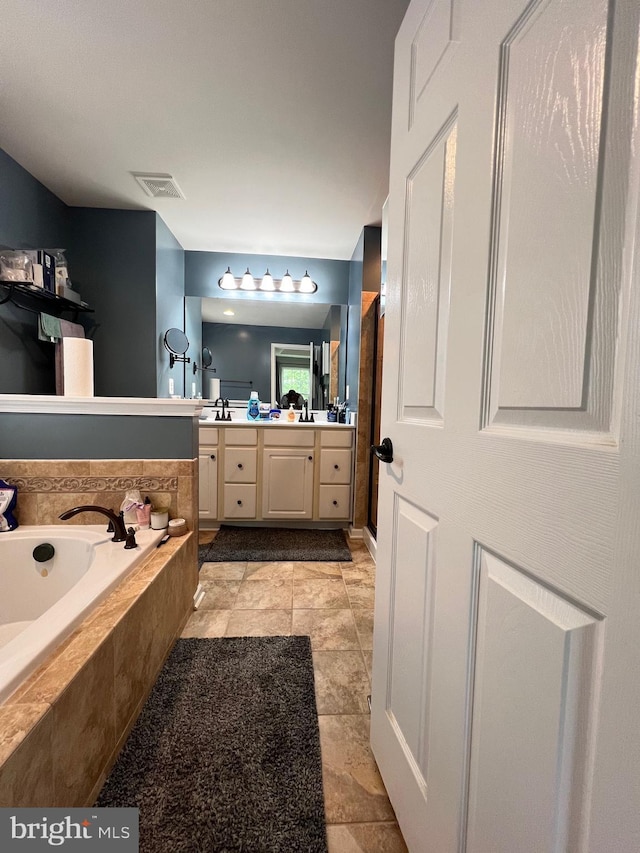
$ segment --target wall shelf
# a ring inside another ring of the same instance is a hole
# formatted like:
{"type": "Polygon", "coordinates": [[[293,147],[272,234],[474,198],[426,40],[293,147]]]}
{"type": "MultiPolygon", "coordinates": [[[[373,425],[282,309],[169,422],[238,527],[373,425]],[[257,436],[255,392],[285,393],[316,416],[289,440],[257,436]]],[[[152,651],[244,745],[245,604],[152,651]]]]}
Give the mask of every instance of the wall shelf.
{"type": "Polygon", "coordinates": [[[76,313],[93,313],[93,309],[83,302],[78,303],[29,283],[0,280],[0,305],[10,303],[22,309],[36,313],[44,312],[56,314],[66,311],[72,311],[76,313]]]}

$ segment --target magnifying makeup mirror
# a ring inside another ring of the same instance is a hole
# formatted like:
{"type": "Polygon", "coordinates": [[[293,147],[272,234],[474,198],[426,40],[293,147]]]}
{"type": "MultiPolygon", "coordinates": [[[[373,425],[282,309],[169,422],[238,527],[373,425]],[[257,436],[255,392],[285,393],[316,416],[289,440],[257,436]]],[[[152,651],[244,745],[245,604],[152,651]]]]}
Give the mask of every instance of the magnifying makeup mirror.
{"type": "Polygon", "coordinates": [[[211,366],[213,359],[211,351],[208,347],[204,346],[202,350],[202,366],[199,368],[196,362],[193,363],[193,374],[195,375],[198,370],[202,371],[207,370],[211,370],[211,372],[216,372],[216,368],[211,368],[211,366]]]}
{"type": "Polygon", "coordinates": [[[191,363],[191,359],[184,356],[189,347],[189,342],[183,331],[177,328],[170,328],[165,332],[164,339],[164,346],[170,354],[170,366],[172,369],[176,361],[187,363],[191,363]]]}

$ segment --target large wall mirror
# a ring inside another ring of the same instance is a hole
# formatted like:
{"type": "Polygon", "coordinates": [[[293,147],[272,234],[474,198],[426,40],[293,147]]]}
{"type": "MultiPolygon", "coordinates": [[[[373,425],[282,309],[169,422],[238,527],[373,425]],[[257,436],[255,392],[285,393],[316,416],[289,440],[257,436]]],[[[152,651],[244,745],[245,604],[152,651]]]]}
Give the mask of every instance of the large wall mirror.
{"type": "Polygon", "coordinates": [[[344,399],[346,383],[347,306],[305,301],[252,299],[244,295],[240,298],[186,297],[186,314],[193,316],[199,306],[202,322],[202,345],[211,351],[215,372],[203,380],[202,396],[209,399],[209,377],[218,378],[221,396],[236,401],[245,401],[255,389],[263,402],[278,402],[289,389],[280,386],[296,379],[301,383],[306,375],[305,388],[295,388],[309,403],[310,408],[323,409],[335,396],[344,399]]]}

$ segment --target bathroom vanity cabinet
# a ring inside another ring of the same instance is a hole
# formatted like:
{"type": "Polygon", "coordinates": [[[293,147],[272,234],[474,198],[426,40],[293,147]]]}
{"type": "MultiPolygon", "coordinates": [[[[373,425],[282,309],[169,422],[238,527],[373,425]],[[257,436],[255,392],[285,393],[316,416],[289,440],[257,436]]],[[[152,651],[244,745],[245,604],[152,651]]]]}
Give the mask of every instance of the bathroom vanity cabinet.
{"type": "Polygon", "coordinates": [[[199,430],[200,458],[200,520],[205,522],[244,521],[277,521],[285,519],[313,522],[346,522],[351,520],[354,428],[341,425],[298,425],[289,427],[279,424],[212,426],[201,424],[199,430]]]}

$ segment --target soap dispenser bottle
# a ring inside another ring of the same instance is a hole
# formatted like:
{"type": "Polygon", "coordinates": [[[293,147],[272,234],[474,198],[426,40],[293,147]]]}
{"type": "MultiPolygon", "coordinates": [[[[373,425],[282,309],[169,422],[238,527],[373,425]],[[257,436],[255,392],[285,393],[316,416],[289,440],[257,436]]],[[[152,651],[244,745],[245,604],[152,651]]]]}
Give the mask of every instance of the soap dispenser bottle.
{"type": "Polygon", "coordinates": [[[251,421],[258,421],[260,418],[260,402],[257,391],[252,391],[247,406],[247,419],[251,421]]]}
{"type": "Polygon", "coordinates": [[[295,416],[295,411],[293,405],[291,403],[288,411],[287,414],[287,420],[290,422],[295,422],[296,414],[295,416]]]}

